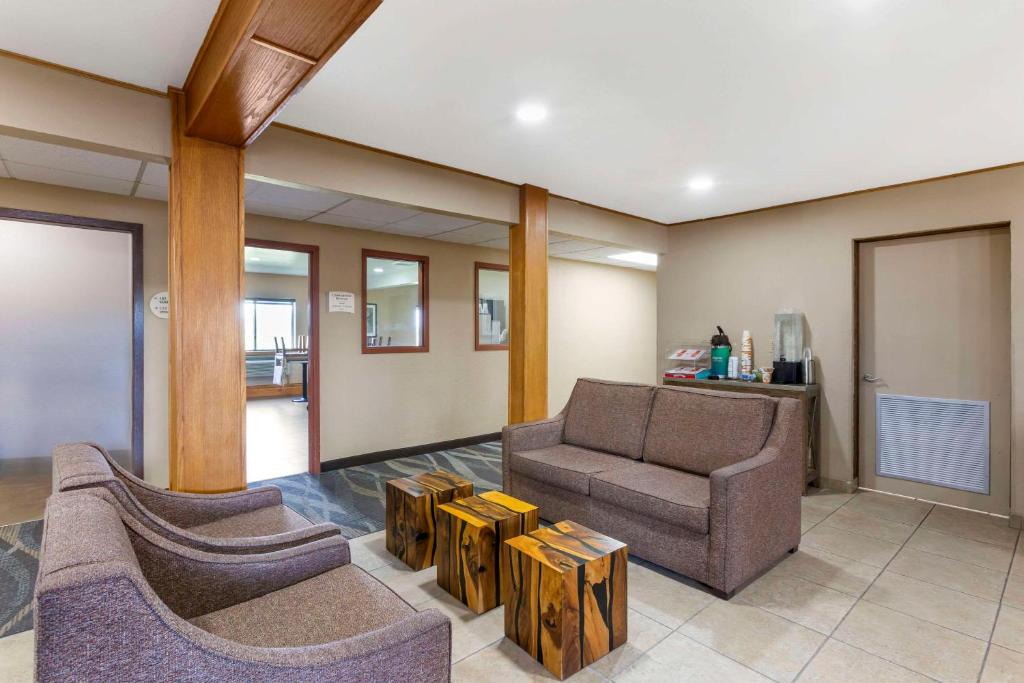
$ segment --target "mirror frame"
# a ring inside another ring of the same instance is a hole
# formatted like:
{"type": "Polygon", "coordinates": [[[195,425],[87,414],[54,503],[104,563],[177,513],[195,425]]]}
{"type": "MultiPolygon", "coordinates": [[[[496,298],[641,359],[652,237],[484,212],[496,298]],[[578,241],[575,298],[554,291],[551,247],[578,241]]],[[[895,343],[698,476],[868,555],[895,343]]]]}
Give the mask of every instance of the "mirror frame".
{"type": "Polygon", "coordinates": [[[360,327],[361,333],[360,347],[363,354],[408,353],[429,352],[429,304],[428,287],[429,257],[417,255],[367,249],[362,249],[362,259],[361,301],[360,308],[362,308],[360,327]],[[422,312],[421,317],[421,346],[368,346],[366,333],[367,277],[368,271],[367,267],[369,258],[377,258],[418,262],[419,266],[419,307],[422,312]]]}
{"type": "Polygon", "coordinates": [[[475,262],[474,267],[473,321],[474,349],[477,351],[499,351],[503,350],[507,351],[509,348],[509,344],[481,344],[479,333],[479,278],[481,270],[487,270],[509,272],[509,265],[480,262],[475,262]]]}

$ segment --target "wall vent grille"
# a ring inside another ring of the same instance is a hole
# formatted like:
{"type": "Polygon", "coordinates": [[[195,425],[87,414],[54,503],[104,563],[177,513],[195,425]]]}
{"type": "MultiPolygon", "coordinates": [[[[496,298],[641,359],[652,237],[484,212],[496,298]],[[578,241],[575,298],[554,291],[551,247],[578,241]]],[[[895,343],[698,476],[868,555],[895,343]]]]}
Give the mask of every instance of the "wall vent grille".
{"type": "Polygon", "coordinates": [[[876,475],[897,478],[983,494],[989,494],[989,402],[884,394],[876,394],[876,475]]]}

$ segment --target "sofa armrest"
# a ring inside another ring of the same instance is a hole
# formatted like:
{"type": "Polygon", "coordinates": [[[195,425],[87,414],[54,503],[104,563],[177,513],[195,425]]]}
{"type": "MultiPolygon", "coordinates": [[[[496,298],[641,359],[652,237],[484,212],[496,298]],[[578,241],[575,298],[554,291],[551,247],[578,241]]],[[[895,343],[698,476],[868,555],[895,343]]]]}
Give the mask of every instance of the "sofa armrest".
{"type": "Polygon", "coordinates": [[[555,446],[562,442],[565,420],[565,410],[550,419],[505,426],[502,430],[502,463],[503,487],[506,493],[510,492],[510,459],[511,453],[555,446]]]}
{"type": "Polygon", "coordinates": [[[788,550],[797,548],[800,537],[801,470],[803,466],[803,427],[799,402],[793,399],[781,399],[777,408],[775,422],[767,443],[758,455],[711,472],[710,478],[710,534],[708,583],[728,595],[767,568],[788,550]]]}
{"type": "Polygon", "coordinates": [[[127,479],[119,479],[129,491],[151,512],[174,525],[185,528],[200,525],[263,508],[283,504],[283,499],[280,489],[274,486],[265,486],[234,492],[215,494],[204,494],[177,492],[161,489],[127,479]]]}

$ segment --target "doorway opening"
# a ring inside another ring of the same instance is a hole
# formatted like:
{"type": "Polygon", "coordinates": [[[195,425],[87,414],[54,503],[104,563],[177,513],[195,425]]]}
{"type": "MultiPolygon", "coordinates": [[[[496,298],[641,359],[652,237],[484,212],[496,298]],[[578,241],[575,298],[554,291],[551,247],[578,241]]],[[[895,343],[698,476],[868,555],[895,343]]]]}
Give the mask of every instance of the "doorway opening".
{"type": "Polygon", "coordinates": [[[0,207],[0,273],[0,320],[4,320],[4,367],[0,395],[4,407],[0,419],[0,525],[40,518],[52,487],[52,448],[62,442],[93,441],[104,446],[124,467],[143,477],[143,352],[142,225],[0,207]]]}
{"type": "Polygon", "coordinates": [[[854,244],[854,377],[856,476],[861,487],[1001,515],[1010,513],[1010,240],[1008,224],[991,224],[857,240],[854,244]]]}
{"type": "Polygon", "coordinates": [[[318,246],[254,239],[247,239],[245,246],[245,299],[243,303],[247,393],[246,434],[247,479],[250,483],[308,472],[315,475],[320,472],[319,433],[319,361],[318,246]]]}

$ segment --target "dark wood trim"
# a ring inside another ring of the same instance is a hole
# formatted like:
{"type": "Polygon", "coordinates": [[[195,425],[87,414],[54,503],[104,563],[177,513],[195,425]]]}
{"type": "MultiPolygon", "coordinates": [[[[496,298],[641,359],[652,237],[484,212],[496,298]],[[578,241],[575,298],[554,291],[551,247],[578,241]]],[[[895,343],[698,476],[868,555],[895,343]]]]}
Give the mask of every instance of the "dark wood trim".
{"type": "Polygon", "coordinates": [[[267,398],[276,398],[294,396],[301,396],[302,392],[302,387],[301,383],[291,383],[284,385],[267,384],[257,385],[247,385],[246,390],[246,396],[248,400],[267,398]]]}
{"type": "Polygon", "coordinates": [[[896,234],[889,234],[853,239],[851,243],[853,252],[852,257],[853,268],[852,277],[853,288],[852,329],[852,393],[853,415],[852,425],[853,475],[852,481],[858,481],[860,477],[860,388],[861,384],[860,349],[860,331],[861,327],[860,310],[861,297],[860,266],[860,248],[863,243],[882,242],[903,239],[935,236],[982,230],[1009,228],[1011,222],[1003,221],[991,223],[945,228],[926,229],[896,234]]]}
{"type": "Polygon", "coordinates": [[[308,350],[309,362],[307,370],[308,422],[308,473],[315,475],[321,472],[320,451],[320,417],[321,413],[320,400],[320,323],[319,246],[308,244],[251,238],[246,238],[245,246],[300,252],[309,254],[309,294],[308,298],[309,344],[308,350]]]}
{"type": "Polygon", "coordinates": [[[361,350],[363,354],[380,354],[429,352],[429,257],[418,255],[367,249],[363,249],[361,259],[361,306],[363,310],[361,317],[361,350]],[[368,258],[377,258],[419,262],[419,305],[421,312],[421,346],[386,346],[372,347],[367,345],[366,315],[367,293],[367,264],[368,258]]]}
{"type": "Polygon", "coordinates": [[[502,271],[507,273],[510,270],[508,265],[481,262],[474,262],[473,305],[473,315],[474,347],[476,351],[491,351],[500,350],[507,351],[509,347],[508,344],[481,344],[479,340],[479,275],[481,270],[485,270],[502,271]]]}
{"type": "Polygon", "coordinates": [[[345,458],[332,459],[321,463],[321,470],[326,472],[354,466],[376,463],[404,457],[426,454],[445,450],[449,450],[494,441],[501,440],[501,432],[480,435],[415,446],[386,450],[363,454],[345,458]]]}
{"type": "Polygon", "coordinates": [[[132,258],[132,369],[131,412],[132,470],[135,476],[144,477],[144,318],[143,281],[143,224],[1,207],[0,207],[0,218],[28,222],[43,223],[103,231],[124,232],[131,234],[132,258]]]}

